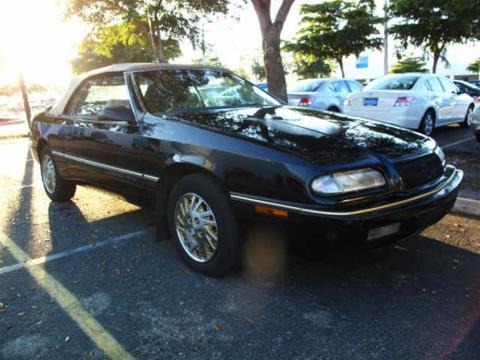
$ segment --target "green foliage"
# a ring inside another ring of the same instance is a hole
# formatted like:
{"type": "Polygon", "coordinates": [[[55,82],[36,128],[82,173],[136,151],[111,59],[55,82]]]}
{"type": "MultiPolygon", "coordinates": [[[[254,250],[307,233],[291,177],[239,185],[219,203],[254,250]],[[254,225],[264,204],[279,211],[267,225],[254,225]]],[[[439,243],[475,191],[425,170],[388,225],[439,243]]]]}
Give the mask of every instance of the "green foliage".
{"type": "Polygon", "coordinates": [[[244,68],[240,66],[233,70],[234,73],[239,76],[248,80],[250,77],[248,73],[244,68]]]}
{"type": "Polygon", "coordinates": [[[251,64],[250,69],[252,73],[258,81],[264,81],[266,78],[266,73],[264,65],[257,59],[253,59],[253,61],[251,64]]]}
{"type": "Polygon", "coordinates": [[[325,59],[318,58],[312,55],[306,55],[298,53],[294,55],[293,62],[293,69],[299,79],[317,78],[324,77],[330,77],[332,70],[332,64],[328,61],[323,60],[325,59]]]}
{"type": "Polygon", "coordinates": [[[209,66],[222,68],[225,67],[224,65],[217,56],[210,56],[206,58],[194,59],[193,62],[194,64],[198,64],[209,65],[209,66]]]}
{"type": "MultiPolygon", "coordinates": [[[[129,62],[150,62],[155,58],[149,45],[148,34],[143,32],[134,23],[122,23],[113,25],[102,27],[88,34],[81,44],[78,50],[78,57],[71,62],[75,73],[79,73],[100,67],[116,63],[129,62]]],[[[181,55],[178,41],[170,39],[164,42],[165,53],[167,60],[181,55]]]]}
{"type": "Polygon", "coordinates": [[[420,72],[425,73],[429,70],[425,68],[426,64],[422,58],[418,57],[406,57],[401,59],[394,65],[390,71],[392,73],[401,73],[416,72],[420,72]]]}
{"type": "Polygon", "coordinates": [[[473,62],[472,63],[468,65],[467,70],[471,72],[478,73],[480,73],[480,58],[479,58],[473,62]]]}
{"type": "Polygon", "coordinates": [[[229,10],[230,0],[186,0],[182,1],[166,0],[67,0],[66,17],[77,16],[92,26],[93,30],[82,44],[80,51],[80,57],[74,62],[75,70],[80,71],[97,66],[124,61],[150,61],[157,60],[163,62],[180,54],[178,42],[185,38],[191,39],[193,46],[200,45],[200,34],[199,25],[206,16],[213,14],[226,14],[229,10]]]}
{"type": "Polygon", "coordinates": [[[449,43],[460,43],[475,39],[480,39],[480,5],[478,1],[434,0],[392,0],[389,9],[389,16],[398,18],[400,20],[390,27],[390,32],[394,34],[395,38],[401,41],[404,49],[410,44],[416,47],[421,47],[432,54],[434,63],[432,69],[435,73],[438,60],[441,59],[444,54],[446,47],[449,43]]]}
{"type": "Polygon", "coordinates": [[[319,64],[326,59],[334,59],[339,65],[343,74],[343,58],[353,54],[357,56],[366,49],[375,48],[381,48],[383,40],[375,26],[383,20],[373,15],[375,4],[369,0],[354,0],[350,1],[334,0],[311,5],[306,4],[301,6],[300,11],[302,16],[301,23],[301,28],[297,34],[296,42],[285,44],[284,49],[303,56],[311,56],[315,60],[308,60],[310,64],[319,64]]]}

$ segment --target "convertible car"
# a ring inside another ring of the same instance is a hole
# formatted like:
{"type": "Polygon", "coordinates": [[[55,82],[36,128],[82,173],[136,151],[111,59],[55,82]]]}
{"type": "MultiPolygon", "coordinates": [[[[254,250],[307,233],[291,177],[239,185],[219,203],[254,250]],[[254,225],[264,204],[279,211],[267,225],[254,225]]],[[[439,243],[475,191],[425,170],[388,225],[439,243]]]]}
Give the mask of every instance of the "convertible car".
{"type": "Polygon", "coordinates": [[[128,199],[153,199],[156,207],[157,233],[160,239],[173,237],[181,258],[194,270],[213,276],[225,274],[240,262],[243,220],[276,221],[318,229],[317,241],[352,242],[362,245],[390,243],[411,237],[442,218],[454,204],[463,175],[462,171],[446,164],[443,152],[431,138],[412,131],[385,124],[302,107],[286,106],[257,87],[227,70],[209,67],[151,64],[119,64],[96,70],[74,79],[64,97],[53,108],[36,116],[32,126],[31,151],[40,164],[43,183],[47,195],[54,201],[67,201],[73,197],[77,184],[90,184],[120,193],[128,199]]]}

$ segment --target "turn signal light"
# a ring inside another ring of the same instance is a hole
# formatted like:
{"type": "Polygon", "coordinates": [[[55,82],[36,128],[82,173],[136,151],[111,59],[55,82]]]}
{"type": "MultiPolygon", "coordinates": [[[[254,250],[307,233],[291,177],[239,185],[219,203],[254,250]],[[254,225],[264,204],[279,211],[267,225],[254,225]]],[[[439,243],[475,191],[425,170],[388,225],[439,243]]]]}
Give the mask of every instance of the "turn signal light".
{"type": "Polygon", "coordinates": [[[259,205],[255,205],[255,212],[263,215],[280,217],[285,218],[289,217],[288,216],[288,212],[285,210],[278,209],[259,205]]]}

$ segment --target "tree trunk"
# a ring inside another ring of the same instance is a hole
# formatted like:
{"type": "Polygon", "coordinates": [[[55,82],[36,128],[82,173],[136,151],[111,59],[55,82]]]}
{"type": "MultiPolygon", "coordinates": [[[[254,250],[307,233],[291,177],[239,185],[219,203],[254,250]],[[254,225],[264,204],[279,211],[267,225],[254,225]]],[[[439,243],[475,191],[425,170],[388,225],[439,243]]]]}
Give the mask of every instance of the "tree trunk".
{"type": "Polygon", "coordinates": [[[271,0],[251,0],[253,6],[256,12],[260,25],[262,37],[262,45],[265,69],[269,92],[273,95],[282,100],[287,101],[286,83],[282,61],[280,47],[280,35],[286,18],[294,0],[283,0],[273,22],[270,12],[271,0]]]}
{"type": "Polygon", "coordinates": [[[22,73],[20,73],[18,79],[19,86],[22,96],[24,106],[24,110],[26,115],[27,123],[30,130],[31,130],[31,109],[29,103],[28,95],[24,80],[22,73]]]}
{"type": "Polygon", "coordinates": [[[343,59],[341,58],[339,59],[337,59],[337,61],[339,65],[341,72],[342,78],[345,78],[345,74],[344,69],[343,59]]]}
{"type": "Polygon", "coordinates": [[[164,52],[163,41],[161,37],[161,31],[159,27],[157,27],[157,58],[159,63],[166,63],[165,55],[164,52]]]}
{"type": "Polygon", "coordinates": [[[437,44],[437,45],[433,52],[433,58],[432,73],[436,73],[438,62],[439,61],[443,51],[445,47],[445,46],[443,43],[441,46],[437,46],[440,44],[437,44]]]}
{"type": "Polygon", "coordinates": [[[287,95],[286,84],[280,48],[280,32],[273,28],[265,34],[264,34],[262,43],[264,63],[269,92],[280,99],[287,101],[287,95]]]}

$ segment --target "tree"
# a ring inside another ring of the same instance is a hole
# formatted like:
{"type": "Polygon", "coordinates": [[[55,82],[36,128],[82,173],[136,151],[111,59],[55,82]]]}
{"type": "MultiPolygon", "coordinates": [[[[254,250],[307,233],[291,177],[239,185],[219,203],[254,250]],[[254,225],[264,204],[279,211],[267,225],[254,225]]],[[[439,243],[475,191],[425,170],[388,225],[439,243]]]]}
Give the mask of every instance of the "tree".
{"type": "Polygon", "coordinates": [[[468,65],[467,70],[471,72],[478,73],[480,73],[480,58],[479,58],[473,62],[472,63],[468,65]]]}
{"type": "Polygon", "coordinates": [[[280,49],[280,36],[286,19],[294,0],[282,0],[280,7],[273,21],[271,14],[271,0],[251,0],[259,21],[262,38],[262,46],[264,63],[269,92],[275,96],[286,101],[287,97],[285,76],[280,49]]]}
{"type": "MultiPolygon", "coordinates": [[[[135,23],[122,23],[101,27],[90,33],[87,36],[81,43],[78,50],[78,57],[72,61],[73,71],[79,73],[115,63],[126,62],[151,62],[155,57],[153,50],[149,45],[149,38],[148,33],[144,33],[135,23]]],[[[165,60],[171,59],[181,54],[178,41],[173,39],[163,40],[163,49],[165,60]]]]}
{"type": "Polygon", "coordinates": [[[398,73],[419,72],[425,73],[429,71],[425,67],[426,63],[422,58],[418,57],[404,57],[397,62],[392,68],[390,72],[393,73],[398,73]]]}
{"type": "Polygon", "coordinates": [[[307,55],[298,53],[293,56],[293,69],[299,79],[317,78],[322,77],[329,77],[332,71],[332,67],[329,62],[317,57],[312,55],[307,55]]]}
{"type": "Polygon", "coordinates": [[[154,60],[165,63],[167,59],[166,50],[166,42],[178,41],[184,38],[189,38],[195,46],[199,38],[198,24],[201,17],[210,14],[225,14],[229,11],[230,0],[185,0],[181,1],[167,0],[68,0],[66,16],[77,16],[93,26],[95,30],[121,23],[134,24],[139,33],[148,35],[148,42],[153,50],[154,60]]]}
{"type": "Polygon", "coordinates": [[[480,39],[480,7],[478,1],[431,0],[392,0],[389,9],[389,16],[398,18],[398,23],[394,24],[390,27],[390,31],[396,39],[400,40],[405,49],[410,44],[417,47],[421,47],[432,55],[433,59],[432,72],[436,72],[438,62],[445,53],[447,45],[451,43],[463,43],[469,40],[476,39],[480,39]]]}
{"type": "Polygon", "coordinates": [[[217,56],[209,56],[205,58],[194,59],[193,62],[194,64],[198,64],[207,65],[220,68],[224,68],[225,66],[217,56]]]}
{"type": "Polygon", "coordinates": [[[312,57],[311,63],[318,63],[328,58],[335,60],[340,68],[343,77],[345,77],[343,58],[353,54],[357,56],[364,50],[373,48],[377,49],[381,48],[383,41],[382,37],[378,36],[379,32],[375,26],[383,20],[373,14],[375,5],[373,0],[356,0],[350,1],[334,0],[310,5],[306,4],[301,6],[300,12],[302,16],[301,21],[301,27],[297,34],[296,42],[286,44],[285,49],[295,54],[308,55],[312,57]]]}
{"type": "Polygon", "coordinates": [[[266,75],[265,68],[257,59],[254,59],[251,65],[251,71],[258,81],[263,81],[266,79],[266,75]]]}

